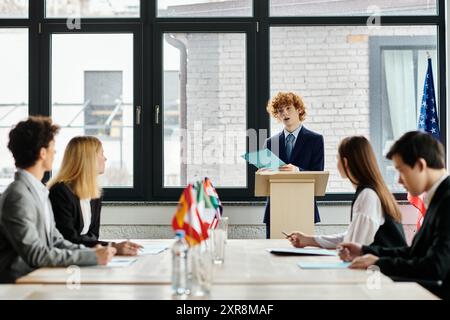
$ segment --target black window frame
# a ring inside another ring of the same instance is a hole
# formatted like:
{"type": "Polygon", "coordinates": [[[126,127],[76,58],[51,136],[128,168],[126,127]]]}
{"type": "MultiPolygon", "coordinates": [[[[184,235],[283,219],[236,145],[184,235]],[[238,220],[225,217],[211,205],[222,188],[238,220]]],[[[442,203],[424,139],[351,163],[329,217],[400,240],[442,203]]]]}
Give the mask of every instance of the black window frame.
{"type": "MultiPolygon", "coordinates": [[[[251,116],[255,111],[255,103],[253,94],[255,80],[254,59],[255,25],[251,23],[235,23],[231,24],[223,23],[216,23],[213,25],[192,22],[183,24],[181,28],[178,24],[166,23],[161,23],[154,29],[154,44],[155,48],[154,65],[159,67],[154,70],[155,81],[154,82],[154,106],[160,106],[159,118],[156,122],[156,109],[153,130],[154,154],[162,156],[154,158],[155,164],[153,174],[154,195],[158,198],[164,200],[172,200],[180,195],[183,189],[178,187],[164,187],[163,159],[164,155],[163,127],[164,117],[163,90],[163,67],[162,63],[163,43],[163,35],[168,32],[179,33],[229,33],[246,34],[247,71],[246,84],[246,119],[247,125],[246,129],[255,127],[255,121],[251,116]]],[[[254,179],[250,179],[256,170],[247,164],[247,184],[247,188],[218,188],[220,194],[222,199],[245,200],[252,196],[250,189],[254,191],[254,179]]]]}
{"type": "Polygon", "coordinates": [[[81,30],[68,30],[65,23],[55,22],[51,22],[43,26],[41,36],[42,45],[41,60],[41,68],[42,83],[48,84],[48,90],[42,93],[42,106],[50,106],[45,110],[41,110],[40,114],[51,116],[51,106],[52,108],[51,93],[52,82],[51,75],[52,71],[51,60],[52,62],[51,49],[52,45],[51,40],[52,35],[71,34],[133,34],[133,40],[133,115],[134,117],[133,122],[134,126],[133,135],[133,187],[107,187],[103,188],[103,196],[105,200],[123,199],[132,200],[140,200],[144,195],[144,183],[143,176],[137,173],[142,172],[143,163],[138,155],[142,154],[143,136],[143,129],[141,123],[137,120],[138,115],[137,108],[142,108],[143,103],[142,94],[142,61],[140,55],[142,48],[142,29],[140,24],[134,23],[119,24],[83,22],[81,30]]]}
{"type": "MultiPolygon", "coordinates": [[[[29,28],[29,115],[49,115],[51,110],[50,97],[50,34],[54,32],[59,33],[100,33],[131,32],[135,35],[134,54],[134,108],[141,107],[140,125],[135,120],[134,141],[134,172],[135,184],[133,188],[104,188],[104,200],[113,201],[177,201],[182,188],[163,188],[163,179],[162,126],[155,123],[155,105],[162,106],[162,34],[167,31],[184,33],[193,32],[238,32],[247,34],[247,128],[270,131],[270,118],[264,108],[270,96],[270,28],[278,26],[366,26],[369,16],[337,16],[291,17],[269,16],[270,0],[253,0],[253,17],[227,17],[223,18],[193,17],[157,17],[157,0],[141,0],[140,18],[81,18],[82,30],[69,30],[65,27],[66,19],[45,17],[45,0],[29,0],[29,14],[27,19],[0,19],[0,28],[29,28]]],[[[438,9],[436,15],[419,16],[415,15],[389,16],[380,16],[381,26],[433,25],[437,27],[437,47],[440,110],[439,119],[441,126],[441,139],[445,147],[447,133],[445,23],[445,1],[437,0],[438,9]]],[[[264,199],[254,197],[254,167],[247,165],[247,188],[217,188],[222,200],[229,201],[260,201],[264,199]]],[[[352,193],[328,193],[319,201],[348,201],[352,199],[352,193]]],[[[406,193],[395,193],[396,198],[402,200],[406,198],[406,193]]],[[[258,141],[260,147],[265,141],[258,141]]]]}

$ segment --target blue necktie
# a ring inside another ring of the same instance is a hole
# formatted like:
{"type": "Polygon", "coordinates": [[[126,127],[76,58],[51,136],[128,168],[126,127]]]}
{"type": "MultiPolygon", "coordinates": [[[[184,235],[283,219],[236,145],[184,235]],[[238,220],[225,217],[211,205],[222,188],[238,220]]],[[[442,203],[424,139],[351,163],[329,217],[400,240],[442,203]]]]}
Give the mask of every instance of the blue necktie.
{"type": "Polygon", "coordinates": [[[287,161],[290,162],[292,151],[294,147],[294,136],[293,134],[289,134],[286,139],[286,147],[287,161]]]}

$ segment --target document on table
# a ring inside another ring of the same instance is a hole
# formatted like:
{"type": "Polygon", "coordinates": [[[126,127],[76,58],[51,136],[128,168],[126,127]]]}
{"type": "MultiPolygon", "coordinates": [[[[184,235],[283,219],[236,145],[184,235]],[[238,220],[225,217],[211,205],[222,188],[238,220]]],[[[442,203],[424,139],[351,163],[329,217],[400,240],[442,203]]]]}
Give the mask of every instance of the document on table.
{"type": "Polygon", "coordinates": [[[321,249],[315,248],[269,248],[266,250],[273,254],[280,255],[293,255],[314,256],[337,256],[337,252],[332,250],[321,249]]]}
{"type": "Polygon", "coordinates": [[[298,262],[298,266],[303,269],[347,269],[350,264],[350,262],[298,262]]]}
{"type": "Polygon", "coordinates": [[[252,164],[259,169],[264,168],[275,170],[278,170],[279,167],[286,164],[267,148],[266,148],[261,150],[254,152],[247,153],[241,156],[243,158],[247,161],[252,164]]]}
{"type": "Polygon", "coordinates": [[[105,266],[108,267],[128,267],[134,263],[137,259],[136,258],[118,257],[113,257],[113,259],[105,266]]]}
{"type": "Polygon", "coordinates": [[[155,255],[160,253],[168,249],[168,246],[166,245],[152,244],[144,244],[142,249],[139,250],[139,255],[155,255]]]}

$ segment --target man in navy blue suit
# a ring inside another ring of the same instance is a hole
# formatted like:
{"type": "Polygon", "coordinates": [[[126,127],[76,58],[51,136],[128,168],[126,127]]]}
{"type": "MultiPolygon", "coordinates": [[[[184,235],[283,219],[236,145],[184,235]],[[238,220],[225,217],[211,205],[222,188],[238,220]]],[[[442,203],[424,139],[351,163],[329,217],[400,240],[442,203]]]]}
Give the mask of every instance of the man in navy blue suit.
{"type": "MultiPolygon", "coordinates": [[[[307,129],[303,125],[306,115],[306,108],[303,99],[298,94],[290,92],[280,92],[268,102],[266,110],[277,120],[284,123],[284,130],[266,140],[265,146],[287,164],[279,168],[280,171],[324,171],[324,145],[323,136],[307,129]]],[[[270,199],[268,199],[265,210],[264,221],[266,225],[266,237],[270,239],[270,199]]],[[[320,217],[316,203],[314,203],[315,212],[314,215],[314,223],[320,222],[320,217]]],[[[301,214],[301,204],[299,204],[299,214],[301,214]]]]}

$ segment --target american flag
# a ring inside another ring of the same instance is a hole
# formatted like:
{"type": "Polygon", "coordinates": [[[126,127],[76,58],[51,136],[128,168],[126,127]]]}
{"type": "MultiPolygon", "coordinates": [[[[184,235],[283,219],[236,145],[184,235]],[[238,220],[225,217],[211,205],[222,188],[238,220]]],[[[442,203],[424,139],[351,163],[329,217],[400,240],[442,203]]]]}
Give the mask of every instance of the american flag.
{"type": "MultiPolygon", "coordinates": [[[[439,123],[436,105],[435,91],[434,87],[432,67],[432,62],[431,58],[428,58],[428,66],[424,84],[423,94],[418,126],[418,129],[428,133],[438,140],[440,140],[440,136],[439,123]]],[[[417,196],[415,197],[408,194],[408,200],[419,210],[417,224],[417,230],[419,229],[423,221],[425,214],[425,208],[423,200],[423,195],[417,196]]]]}

